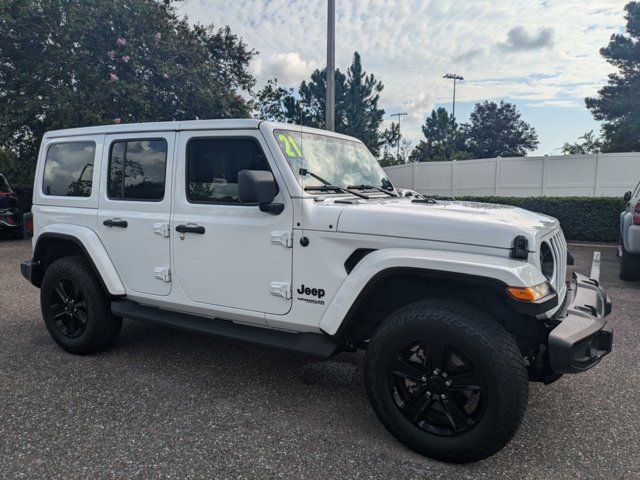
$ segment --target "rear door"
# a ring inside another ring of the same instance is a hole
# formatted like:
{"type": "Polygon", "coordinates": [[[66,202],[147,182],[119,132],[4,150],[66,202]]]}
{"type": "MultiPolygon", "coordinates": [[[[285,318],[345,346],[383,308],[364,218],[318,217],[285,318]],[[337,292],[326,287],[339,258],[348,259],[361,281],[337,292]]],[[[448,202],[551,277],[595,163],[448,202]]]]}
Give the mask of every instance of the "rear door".
{"type": "Polygon", "coordinates": [[[103,170],[97,226],[99,235],[127,290],[140,293],[156,295],[169,295],[171,288],[169,222],[170,218],[172,165],[175,136],[175,132],[162,132],[145,134],[110,135],[106,137],[103,164],[103,170]]]}

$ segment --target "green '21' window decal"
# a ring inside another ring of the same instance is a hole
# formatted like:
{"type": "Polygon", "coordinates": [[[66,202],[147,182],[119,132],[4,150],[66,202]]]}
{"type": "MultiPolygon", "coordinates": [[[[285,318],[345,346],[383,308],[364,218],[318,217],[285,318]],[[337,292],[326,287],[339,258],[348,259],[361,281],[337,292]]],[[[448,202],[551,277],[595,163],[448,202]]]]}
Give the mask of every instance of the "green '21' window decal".
{"type": "Polygon", "coordinates": [[[281,147],[286,155],[291,158],[303,158],[302,152],[295,139],[292,135],[287,135],[283,133],[279,133],[277,138],[281,144],[281,147]]]}

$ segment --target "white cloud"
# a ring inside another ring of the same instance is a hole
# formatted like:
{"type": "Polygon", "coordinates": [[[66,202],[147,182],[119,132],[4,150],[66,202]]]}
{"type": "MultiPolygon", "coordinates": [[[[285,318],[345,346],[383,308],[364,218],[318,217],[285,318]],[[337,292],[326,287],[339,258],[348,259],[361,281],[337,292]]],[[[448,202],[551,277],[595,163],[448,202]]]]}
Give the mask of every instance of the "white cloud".
{"type": "Polygon", "coordinates": [[[267,65],[263,68],[261,63],[261,74],[264,74],[265,78],[277,78],[280,84],[288,86],[292,86],[300,84],[302,80],[308,79],[313,70],[318,69],[318,64],[312,60],[306,61],[302,59],[299,53],[295,52],[289,52],[285,53],[277,53],[270,56],[267,65]]]}

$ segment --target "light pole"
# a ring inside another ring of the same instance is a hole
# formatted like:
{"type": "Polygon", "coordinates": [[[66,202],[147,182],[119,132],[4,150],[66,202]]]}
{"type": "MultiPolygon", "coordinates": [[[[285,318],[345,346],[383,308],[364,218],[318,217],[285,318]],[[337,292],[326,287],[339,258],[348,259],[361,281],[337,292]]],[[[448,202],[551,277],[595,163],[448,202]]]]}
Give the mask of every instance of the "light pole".
{"type": "Polygon", "coordinates": [[[327,38],[327,47],[326,90],[326,129],[330,131],[335,131],[335,0],[328,0],[327,38]]]}
{"type": "Polygon", "coordinates": [[[405,116],[408,114],[405,112],[401,112],[390,115],[392,117],[398,117],[398,131],[399,135],[397,147],[397,158],[399,158],[400,148],[400,124],[401,116],[405,116]]]}
{"type": "Polygon", "coordinates": [[[463,77],[457,74],[454,74],[448,73],[442,78],[449,79],[453,79],[453,105],[452,116],[454,123],[455,121],[455,112],[456,92],[456,82],[459,81],[463,81],[464,79],[463,77]]]}

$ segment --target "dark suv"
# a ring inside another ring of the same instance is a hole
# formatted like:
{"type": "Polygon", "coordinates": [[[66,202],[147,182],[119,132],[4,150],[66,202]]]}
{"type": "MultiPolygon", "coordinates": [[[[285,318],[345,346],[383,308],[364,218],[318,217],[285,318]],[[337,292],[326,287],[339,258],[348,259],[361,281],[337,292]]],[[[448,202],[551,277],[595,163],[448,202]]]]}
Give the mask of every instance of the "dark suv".
{"type": "Polygon", "coordinates": [[[0,232],[9,232],[11,238],[22,238],[23,235],[22,220],[20,213],[16,196],[5,177],[0,173],[0,232]]]}

